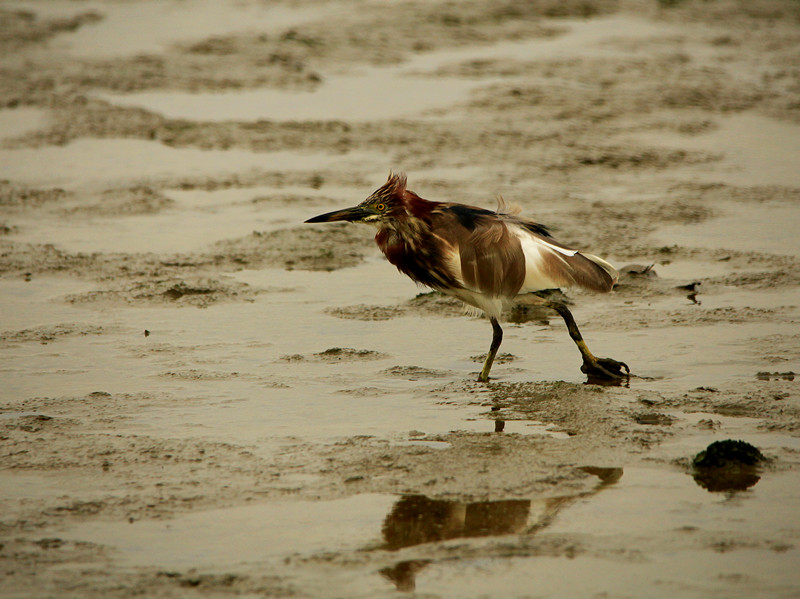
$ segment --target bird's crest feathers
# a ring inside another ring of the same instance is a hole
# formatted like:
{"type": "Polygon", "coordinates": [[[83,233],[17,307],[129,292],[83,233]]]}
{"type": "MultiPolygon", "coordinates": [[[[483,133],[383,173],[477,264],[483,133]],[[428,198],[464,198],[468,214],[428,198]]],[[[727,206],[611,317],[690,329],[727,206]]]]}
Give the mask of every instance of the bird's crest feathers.
{"type": "Polygon", "coordinates": [[[389,188],[394,195],[401,195],[406,190],[407,182],[407,175],[403,172],[394,173],[391,169],[386,183],[384,186],[389,188]]]}
{"type": "Polygon", "coordinates": [[[406,174],[402,172],[396,173],[390,171],[388,178],[386,183],[375,191],[366,199],[364,203],[371,203],[377,201],[398,201],[402,199],[406,191],[407,179],[406,174]]]}

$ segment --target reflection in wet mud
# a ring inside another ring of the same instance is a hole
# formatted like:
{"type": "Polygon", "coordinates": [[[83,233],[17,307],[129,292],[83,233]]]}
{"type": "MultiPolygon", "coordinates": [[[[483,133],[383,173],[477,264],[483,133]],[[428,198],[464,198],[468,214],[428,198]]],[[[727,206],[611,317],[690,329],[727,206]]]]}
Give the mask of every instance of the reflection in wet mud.
{"type": "Polygon", "coordinates": [[[519,533],[525,529],[532,500],[507,500],[465,503],[456,501],[438,500],[419,495],[403,496],[393,507],[383,526],[383,534],[386,548],[392,550],[420,544],[456,538],[473,537],[519,533]]]}
{"type": "Polygon", "coordinates": [[[630,388],[630,377],[628,377],[612,380],[587,374],[587,378],[584,384],[587,385],[595,385],[607,387],[619,387],[630,388]]]}
{"type": "MultiPolygon", "coordinates": [[[[508,500],[477,502],[470,503],[433,499],[420,495],[409,495],[401,498],[393,507],[383,524],[384,547],[392,551],[411,546],[457,538],[477,537],[521,533],[528,529],[528,520],[531,509],[531,500],[508,500]]],[[[429,564],[430,560],[406,560],[381,570],[380,574],[393,582],[399,591],[409,592],[415,590],[415,575],[429,564]]],[[[545,501],[555,505],[560,499],[552,499],[545,501]]]]}
{"type": "Polygon", "coordinates": [[[380,574],[394,583],[398,591],[405,592],[413,592],[416,587],[415,578],[416,574],[430,563],[430,560],[409,560],[399,562],[392,567],[388,567],[381,570],[380,574]]]}
{"type": "Polygon", "coordinates": [[[698,485],[710,492],[734,492],[746,490],[759,482],[760,476],[758,468],[753,466],[742,466],[735,468],[726,468],[696,469],[693,474],[693,478],[698,485]]]}
{"type": "MultiPolygon", "coordinates": [[[[568,496],[540,499],[519,499],[467,502],[434,499],[421,495],[408,495],[398,499],[385,519],[382,528],[385,549],[393,551],[413,546],[452,539],[528,533],[532,534],[550,525],[558,512],[578,499],[590,496],[617,482],[623,474],[622,468],[605,468],[588,466],[578,470],[598,477],[600,482],[591,491],[568,496]]],[[[393,582],[398,590],[409,592],[415,590],[415,575],[427,566],[432,560],[415,559],[401,561],[393,566],[382,569],[380,574],[393,582]]]]}

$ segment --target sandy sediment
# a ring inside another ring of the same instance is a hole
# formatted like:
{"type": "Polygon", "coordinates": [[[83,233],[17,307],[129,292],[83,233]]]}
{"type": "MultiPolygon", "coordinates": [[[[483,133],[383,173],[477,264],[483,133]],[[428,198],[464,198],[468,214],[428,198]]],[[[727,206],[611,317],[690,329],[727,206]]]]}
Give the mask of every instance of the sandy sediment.
{"type": "Polygon", "coordinates": [[[800,13],[794,2],[473,2],[320,3],[139,3],[98,2],[85,6],[22,2],[0,8],[0,288],[3,391],[0,395],[0,595],[11,597],[183,597],[188,596],[381,597],[414,590],[429,597],[630,596],[631,588],[652,597],[796,596],[799,430],[800,179],[795,163],[800,135],[800,13]],[[409,187],[424,197],[495,208],[497,194],[549,228],[558,240],[610,259],[622,273],[611,295],[567,294],[593,352],[627,361],[635,376],[618,388],[585,384],[576,353],[557,315],[523,306],[506,314],[505,339],[488,384],[475,383],[491,327],[454,300],[415,286],[382,259],[366,226],[301,224],[315,214],[355,204],[381,184],[390,168],[408,172],[409,187]],[[693,479],[692,457],[716,439],[749,441],[768,458],[744,490],[712,492],[693,479]]]}

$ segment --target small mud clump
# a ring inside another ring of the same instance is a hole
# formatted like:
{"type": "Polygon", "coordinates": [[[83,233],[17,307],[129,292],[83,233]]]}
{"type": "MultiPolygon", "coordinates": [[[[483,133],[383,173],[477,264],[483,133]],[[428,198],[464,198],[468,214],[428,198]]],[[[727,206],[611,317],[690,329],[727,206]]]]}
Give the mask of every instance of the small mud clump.
{"type": "Polygon", "coordinates": [[[760,480],[758,466],[767,460],[758,448],[744,441],[724,440],[712,443],[707,448],[696,455],[692,462],[693,470],[693,476],[697,484],[711,492],[741,491],[753,486],[760,480]]]}

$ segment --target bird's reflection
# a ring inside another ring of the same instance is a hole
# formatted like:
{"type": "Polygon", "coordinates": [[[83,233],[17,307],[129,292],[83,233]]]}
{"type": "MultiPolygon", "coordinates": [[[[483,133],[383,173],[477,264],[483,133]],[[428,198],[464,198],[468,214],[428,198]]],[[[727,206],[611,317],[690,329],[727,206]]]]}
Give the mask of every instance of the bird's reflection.
{"type": "Polygon", "coordinates": [[[383,527],[383,535],[386,549],[394,550],[414,545],[460,537],[474,537],[507,534],[521,532],[526,526],[531,504],[531,500],[508,500],[465,503],[461,502],[431,499],[420,495],[403,496],[393,507],[392,511],[385,520],[383,527]]]}
{"type": "Polygon", "coordinates": [[[413,592],[416,587],[416,574],[430,563],[429,560],[409,560],[399,562],[393,566],[380,570],[380,574],[395,584],[397,590],[403,592],[413,592]]]}
{"type": "MultiPolygon", "coordinates": [[[[590,491],[568,496],[538,499],[520,499],[468,502],[433,499],[422,495],[407,495],[400,498],[385,519],[382,528],[385,549],[392,551],[416,545],[453,539],[526,533],[531,534],[548,526],[560,510],[580,498],[592,495],[618,481],[624,471],[620,468],[583,467],[579,470],[599,477],[599,483],[590,491]]],[[[379,571],[383,576],[393,582],[398,590],[408,592],[415,590],[415,575],[427,566],[430,560],[405,560],[379,571]]]]}

